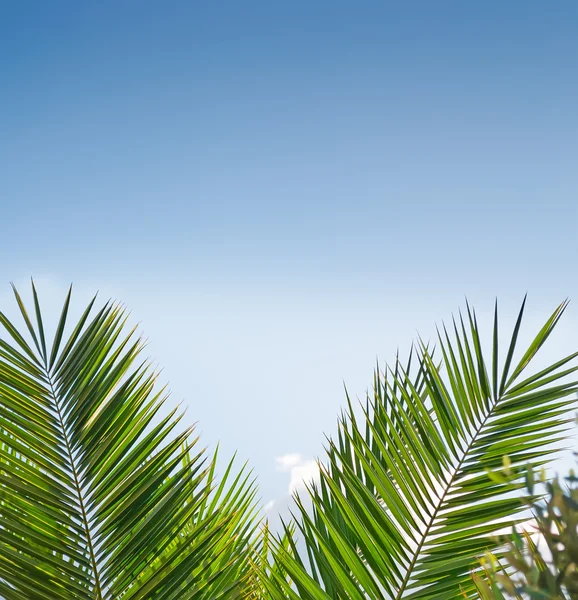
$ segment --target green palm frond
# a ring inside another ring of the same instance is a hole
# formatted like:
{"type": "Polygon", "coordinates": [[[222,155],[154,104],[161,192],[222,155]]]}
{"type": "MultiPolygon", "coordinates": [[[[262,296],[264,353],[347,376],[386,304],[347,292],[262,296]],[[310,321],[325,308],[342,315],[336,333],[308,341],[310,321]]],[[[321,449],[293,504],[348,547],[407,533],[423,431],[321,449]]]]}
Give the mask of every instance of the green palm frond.
{"type": "Polygon", "coordinates": [[[512,491],[522,488],[526,464],[541,465],[550,459],[573,421],[572,410],[576,406],[575,353],[531,374],[528,368],[562,316],[567,303],[560,304],[527,348],[520,353],[517,348],[524,307],[524,301],[502,363],[499,358],[497,309],[494,318],[492,346],[488,361],[484,353],[475,312],[468,306],[466,314],[453,322],[451,337],[445,326],[438,332],[437,357],[421,342],[406,366],[397,361],[393,368],[375,376],[374,393],[357,417],[349,402],[349,410],[341,418],[336,439],[328,439],[327,464],[320,464],[320,483],[309,487],[312,510],[298,496],[296,524],[305,550],[277,548],[277,559],[287,576],[278,580],[267,596],[275,600],[285,598],[373,600],[408,599],[448,600],[476,596],[471,573],[477,558],[488,549],[500,554],[493,537],[497,530],[514,526],[524,506],[512,491]],[[505,468],[510,477],[501,476],[505,468]]]}
{"type": "Polygon", "coordinates": [[[294,557],[295,527],[290,524],[285,526],[282,533],[278,534],[271,530],[269,523],[265,522],[261,528],[260,535],[256,537],[248,555],[250,565],[245,592],[243,596],[244,600],[261,600],[272,595],[280,600],[285,600],[296,597],[287,581],[287,572],[278,558],[280,552],[291,553],[294,557]],[[282,591],[283,587],[290,587],[286,592],[282,591]]]}
{"type": "Polygon", "coordinates": [[[199,449],[191,429],[182,429],[176,409],[162,417],[166,392],[156,386],[157,375],[141,356],[143,344],[126,325],[127,317],[121,305],[109,302],[96,311],[94,299],[75,325],[68,327],[71,292],[67,297],[52,341],[47,339],[36,290],[32,284],[34,310],[32,319],[15,287],[14,293],[27,331],[25,335],[1,312],[0,323],[8,334],[0,340],[0,596],[5,600],[134,600],[238,597],[247,569],[244,553],[255,528],[255,485],[245,468],[236,473],[231,462],[219,484],[215,481],[215,459],[199,449]]]}

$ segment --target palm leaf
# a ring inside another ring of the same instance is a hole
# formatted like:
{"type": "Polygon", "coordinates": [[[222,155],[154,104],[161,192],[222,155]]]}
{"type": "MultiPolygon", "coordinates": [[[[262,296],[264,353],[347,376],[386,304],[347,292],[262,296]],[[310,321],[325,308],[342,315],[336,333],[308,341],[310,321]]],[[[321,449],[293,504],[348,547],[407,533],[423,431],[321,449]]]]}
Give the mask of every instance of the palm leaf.
{"type": "Polygon", "coordinates": [[[17,290],[13,289],[26,329],[26,336],[1,312],[0,321],[8,335],[0,341],[0,596],[5,600],[65,600],[226,598],[240,593],[247,568],[243,553],[255,526],[255,486],[245,468],[237,473],[231,462],[220,485],[215,478],[216,456],[208,457],[189,430],[178,425],[182,415],[174,411],[161,418],[167,393],[156,386],[157,375],[141,356],[143,344],[126,325],[127,316],[122,306],[109,302],[94,312],[94,299],[74,326],[69,326],[70,291],[67,297],[52,341],[47,339],[37,294],[33,285],[34,319],[30,316],[17,290]]]}
{"type": "Polygon", "coordinates": [[[452,334],[443,326],[438,335],[439,362],[422,342],[413,352],[413,364],[403,365],[398,361],[383,374],[376,372],[373,395],[357,416],[351,405],[341,418],[336,439],[328,439],[326,464],[320,464],[320,482],[309,487],[311,510],[297,496],[296,525],[306,550],[298,553],[298,543],[291,553],[278,546],[276,559],[283,567],[287,576],[277,580],[269,598],[291,597],[364,600],[409,599],[445,600],[477,596],[471,572],[487,549],[500,555],[494,537],[496,530],[515,525],[524,506],[511,492],[524,486],[522,466],[543,464],[551,458],[573,420],[569,415],[576,404],[577,381],[570,379],[575,372],[577,352],[537,372],[529,373],[529,366],[557,324],[567,305],[559,305],[528,347],[519,353],[517,345],[524,309],[523,303],[502,365],[499,360],[497,309],[495,315],[489,364],[485,356],[475,312],[469,308],[452,323],[452,334]]]}
{"type": "Polygon", "coordinates": [[[255,538],[248,553],[249,567],[243,596],[244,600],[259,600],[272,597],[276,600],[287,600],[297,597],[288,580],[286,570],[278,559],[281,551],[295,557],[295,528],[291,524],[284,526],[282,534],[278,534],[272,531],[269,525],[266,521],[261,528],[260,535],[255,538]]]}

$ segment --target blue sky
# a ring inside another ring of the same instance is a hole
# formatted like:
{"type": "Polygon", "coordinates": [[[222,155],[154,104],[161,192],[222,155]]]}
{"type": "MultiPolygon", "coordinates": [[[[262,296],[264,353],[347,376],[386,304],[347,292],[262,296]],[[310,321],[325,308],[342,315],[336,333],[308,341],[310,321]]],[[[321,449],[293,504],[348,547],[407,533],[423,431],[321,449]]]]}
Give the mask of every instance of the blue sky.
{"type": "MultiPolygon", "coordinates": [[[[377,357],[389,361],[398,346],[405,349],[418,328],[427,335],[468,297],[487,314],[496,295],[509,316],[527,291],[534,324],[567,295],[578,300],[576,236],[578,177],[578,5],[574,2],[344,2],[77,2],[73,1],[1,3],[0,10],[0,191],[2,223],[0,278],[8,295],[8,280],[23,281],[34,274],[49,305],[56,307],[68,281],[75,281],[80,302],[96,289],[125,301],[151,341],[149,351],[164,368],[176,401],[184,400],[191,420],[198,420],[207,445],[221,439],[226,453],[236,449],[255,466],[266,501],[287,492],[287,474],[276,471],[276,456],[297,452],[307,459],[321,452],[322,431],[332,432],[346,382],[353,395],[363,395],[377,357]]],[[[570,350],[577,331],[576,308],[572,306],[551,356],[570,350]]]]}

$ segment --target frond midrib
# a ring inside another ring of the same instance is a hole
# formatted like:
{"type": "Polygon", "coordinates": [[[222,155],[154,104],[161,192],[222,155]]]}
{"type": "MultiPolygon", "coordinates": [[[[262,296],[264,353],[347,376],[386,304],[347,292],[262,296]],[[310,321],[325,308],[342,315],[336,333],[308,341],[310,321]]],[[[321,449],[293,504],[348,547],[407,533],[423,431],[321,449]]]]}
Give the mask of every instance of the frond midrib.
{"type": "Polygon", "coordinates": [[[55,407],[59,425],[61,430],[72,475],[72,481],[79,505],[81,514],[82,526],[85,532],[89,557],[92,567],[95,585],[95,600],[103,600],[102,592],[102,588],[93,540],[92,532],[89,523],[84,500],[84,496],[70,442],[69,436],[67,431],[58,396],[55,390],[52,377],[48,369],[45,369],[45,373],[49,387],[49,393],[53,402],[55,407]]]}
{"type": "Polygon", "coordinates": [[[434,525],[439,513],[443,508],[446,497],[452,488],[464,462],[467,460],[469,453],[486,424],[491,417],[493,411],[499,402],[494,400],[491,404],[487,413],[484,418],[475,429],[467,446],[464,450],[460,459],[455,467],[451,476],[440,497],[428,522],[406,571],[406,574],[396,595],[394,600],[401,600],[404,592],[411,581],[413,572],[420,558],[422,550],[427,541],[431,529],[434,525]]]}

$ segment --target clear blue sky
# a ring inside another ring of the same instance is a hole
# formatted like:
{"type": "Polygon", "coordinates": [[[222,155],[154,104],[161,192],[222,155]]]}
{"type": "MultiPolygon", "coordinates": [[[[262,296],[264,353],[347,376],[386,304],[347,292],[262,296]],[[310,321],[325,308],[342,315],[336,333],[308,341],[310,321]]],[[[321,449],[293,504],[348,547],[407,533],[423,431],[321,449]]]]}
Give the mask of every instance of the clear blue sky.
{"type": "MultiPolygon", "coordinates": [[[[164,367],[176,400],[184,400],[209,445],[222,438],[226,452],[236,447],[251,461],[262,481],[264,501],[286,492],[287,474],[275,472],[275,457],[295,451],[308,458],[318,453],[343,401],[342,379],[359,395],[370,382],[375,358],[389,360],[398,345],[405,348],[417,330],[428,332],[468,297],[488,313],[496,294],[509,315],[527,290],[536,319],[568,295],[578,301],[576,233],[578,212],[578,2],[454,2],[301,1],[160,2],[38,0],[0,3],[0,124],[1,282],[37,277],[48,303],[57,301],[69,281],[76,281],[81,299],[97,288],[126,302],[151,340],[150,351],[164,367]]],[[[577,310],[573,305],[558,343],[561,352],[577,338],[577,310]]]]}

